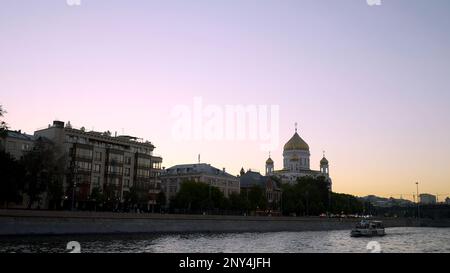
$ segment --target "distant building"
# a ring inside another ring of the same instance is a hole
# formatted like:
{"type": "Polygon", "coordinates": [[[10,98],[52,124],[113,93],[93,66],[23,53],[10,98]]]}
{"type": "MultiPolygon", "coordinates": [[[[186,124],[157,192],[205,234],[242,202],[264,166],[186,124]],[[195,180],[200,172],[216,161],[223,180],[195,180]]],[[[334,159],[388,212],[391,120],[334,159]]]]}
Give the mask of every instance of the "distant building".
{"type": "Polygon", "coordinates": [[[31,150],[33,146],[35,140],[34,136],[23,133],[19,130],[20,131],[14,131],[8,130],[5,138],[0,138],[0,149],[3,149],[7,153],[8,153],[18,161],[23,155],[25,153],[31,150]]]}
{"type": "Polygon", "coordinates": [[[272,177],[268,176],[264,176],[257,172],[249,170],[246,173],[242,168],[240,175],[240,183],[241,193],[245,193],[251,190],[252,187],[257,186],[261,187],[265,192],[266,197],[269,209],[279,209],[281,204],[282,192],[281,188],[277,181],[275,181],[272,177]]]}
{"type": "Polygon", "coordinates": [[[420,194],[419,197],[420,203],[423,204],[436,204],[437,202],[437,197],[435,195],[427,194],[420,194]]]}
{"type": "Polygon", "coordinates": [[[176,165],[165,170],[161,174],[162,188],[166,196],[168,205],[171,198],[175,196],[179,190],[182,182],[190,180],[197,182],[201,182],[219,188],[226,197],[227,197],[233,193],[239,193],[240,189],[239,178],[228,173],[223,169],[221,170],[205,163],[199,163],[197,164],[188,164],[176,165]]]}
{"type": "Polygon", "coordinates": [[[52,141],[59,147],[65,155],[67,172],[64,178],[64,187],[66,194],[66,198],[71,198],[71,190],[76,180],[76,202],[80,205],[88,201],[89,196],[94,188],[98,188],[103,192],[105,188],[113,189],[115,199],[123,203],[125,194],[133,187],[143,194],[141,200],[148,200],[140,204],[143,209],[149,209],[156,204],[157,195],[160,191],[160,181],[159,177],[161,170],[162,157],[153,155],[154,145],[150,142],[141,140],[135,137],[127,136],[113,136],[108,132],[103,133],[92,131],[87,131],[83,128],[75,130],[69,123],[65,126],[64,122],[55,121],[49,127],[35,132],[35,137],[43,137],[52,141]]]}
{"type": "Polygon", "coordinates": [[[310,152],[309,145],[301,138],[297,132],[297,128],[295,128],[295,133],[288,142],[284,145],[283,152],[283,169],[275,170],[274,162],[269,155],[269,157],[266,161],[266,176],[274,176],[279,178],[284,183],[295,183],[299,177],[309,176],[316,177],[321,176],[325,177],[330,191],[332,190],[332,180],[329,171],[329,161],[326,159],[324,154],[320,162],[320,170],[312,170],[310,167],[310,152]]]}
{"type": "Polygon", "coordinates": [[[364,201],[371,203],[373,206],[378,207],[394,207],[392,206],[407,207],[415,205],[412,201],[401,198],[400,199],[379,197],[374,195],[370,195],[368,196],[360,198],[364,201]]]}
{"type": "Polygon", "coordinates": [[[445,200],[445,203],[448,205],[450,205],[450,199],[448,196],[445,200]]]}

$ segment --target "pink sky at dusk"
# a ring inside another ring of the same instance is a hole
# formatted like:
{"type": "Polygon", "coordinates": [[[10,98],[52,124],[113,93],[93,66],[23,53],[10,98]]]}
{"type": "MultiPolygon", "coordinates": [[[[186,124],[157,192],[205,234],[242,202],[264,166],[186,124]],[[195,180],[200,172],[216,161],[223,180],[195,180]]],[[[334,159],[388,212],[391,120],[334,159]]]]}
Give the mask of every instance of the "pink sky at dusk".
{"type": "Polygon", "coordinates": [[[410,198],[415,191],[415,181],[419,181],[421,192],[450,195],[450,31],[450,1],[413,0],[383,1],[381,6],[368,6],[365,0],[321,1],[266,1],[246,0],[240,1],[174,0],[162,1],[82,0],[80,6],[68,6],[65,0],[31,1],[6,0],[0,5],[0,103],[8,112],[5,118],[10,127],[31,133],[57,119],[70,122],[77,127],[135,135],[152,141],[156,145],[155,153],[163,156],[163,166],[196,162],[199,152],[203,161],[237,175],[241,167],[257,169],[263,172],[268,153],[260,149],[258,141],[174,141],[171,132],[174,121],[170,114],[177,105],[193,106],[194,98],[201,97],[205,105],[278,105],[280,109],[279,147],[271,152],[277,170],[282,168],[282,146],[294,134],[294,123],[299,122],[299,133],[311,148],[311,168],[318,169],[323,149],[329,161],[334,191],[362,195],[371,194],[410,198]]]}

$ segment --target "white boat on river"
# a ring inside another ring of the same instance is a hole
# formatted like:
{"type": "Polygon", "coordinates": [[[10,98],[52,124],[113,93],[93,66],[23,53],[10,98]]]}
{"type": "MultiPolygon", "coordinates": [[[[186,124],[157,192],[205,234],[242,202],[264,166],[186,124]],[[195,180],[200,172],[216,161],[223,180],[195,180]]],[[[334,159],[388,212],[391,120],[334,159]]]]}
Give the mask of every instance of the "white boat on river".
{"type": "Polygon", "coordinates": [[[379,236],[383,236],[387,233],[385,233],[385,229],[382,221],[370,221],[364,220],[359,223],[358,223],[354,229],[352,229],[351,234],[352,237],[366,237],[379,236]]]}

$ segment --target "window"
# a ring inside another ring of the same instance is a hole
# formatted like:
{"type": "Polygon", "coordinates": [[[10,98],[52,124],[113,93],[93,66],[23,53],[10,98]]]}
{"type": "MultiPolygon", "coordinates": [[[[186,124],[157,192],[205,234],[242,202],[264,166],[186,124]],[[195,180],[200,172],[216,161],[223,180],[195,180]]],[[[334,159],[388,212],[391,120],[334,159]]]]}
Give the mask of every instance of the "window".
{"type": "Polygon", "coordinates": [[[92,164],[88,162],[85,162],[77,161],[76,164],[78,170],[91,171],[92,167],[92,164]]]}
{"type": "Polygon", "coordinates": [[[95,176],[94,178],[93,176],[93,186],[96,187],[100,186],[100,178],[99,176],[95,176]]]}
{"type": "Polygon", "coordinates": [[[99,164],[94,164],[94,172],[99,173],[100,173],[101,167],[101,165],[99,164]]]}
{"type": "Polygon", "coordinates": [[[130,187],[130,179],[124,179],[124,186],[126,187],[130,187]]]}
{"type": "Polygon", "coordinates": [[[102,159],[102,153],[100,152],[95,152],[95,155],[94,160],[99,161],[103,160],[102,159]]]}
{"type": "Polygon", "coordinates": [[[29,144],[22,144],[22,150],[24,151],[28,151],[30,147],[29,144]]]}
{"type": "Polygon", "coordinates": [[[125,157],[125,164],[130,165],[131,163],[131,157],[127,157],[129,156],[125,157]]]}
{"type": "Polygon", "coordinates": [[[120,174],[118,175],[122,174],[123,170],[123,168],[119,166],[110,166],[112,165],[108,166],[108,172],[111,174],[120,174]]]}
{"type": "Polygon", "coordinates": [[[78,158],[91,159],[92,157],[92,150],[88,149],[77,148],[76,151],[76,157],[78,158]]]}
{"type": "Polygon", "coordinates": [[[110,184],[117,186],[119,186],[120,182],[120,179],[118,178],[110,178],[110,184]]]}
{"type": "Polygon", "coordinates": [[[139,169],[137,171],[137,175],[138,177],[142,177],[146,178],[150,177],[150,173],[149,170],[139,169]]]}
{"type": "Polygon", "coordinates": [[[125,175],[126,176],[130,176],[130,168],[125,168],[124,176],[125,175]]]}
{"type": "Polygon", "coordinates": [[[109,156],[109,162],[113,162],[117,163],[122,164],[124,160],[124,156],[120,154],[118,154],[110,153],[109,156]]]}
{"type": "Polygon", "coordinates": [[[138,167],[150,168],[151,164],[151,163],[150,159],[146,158],[138,158],[137,163],[138,167]]]}
{"type": "Polygon", "coordinates": [[[11,141],[8,141],[7,144],[9,149],[14,149],[15,151],[16,147],[16,143],[11,141]]]}

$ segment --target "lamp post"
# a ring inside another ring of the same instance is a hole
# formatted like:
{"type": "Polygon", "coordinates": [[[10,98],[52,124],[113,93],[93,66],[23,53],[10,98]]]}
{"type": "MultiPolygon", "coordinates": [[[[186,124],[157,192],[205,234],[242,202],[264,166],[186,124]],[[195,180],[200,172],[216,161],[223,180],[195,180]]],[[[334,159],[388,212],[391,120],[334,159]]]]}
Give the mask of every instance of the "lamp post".
{"type": "Polygon", "coordinates": [[[419,190],[419,186],[418,188],[419,182],[416,182],[417,200],[417,208],[418,218],[420,221],[420,205],[419,190]]]}
{"type": "Polygon", "coordinates": [[[71,210],[74,211],[75,209],[75,198],[76,194],[77,172],[77,166],[75,162],[74,169],[74,178],[72,190],[72,203],[71,210]]]}

